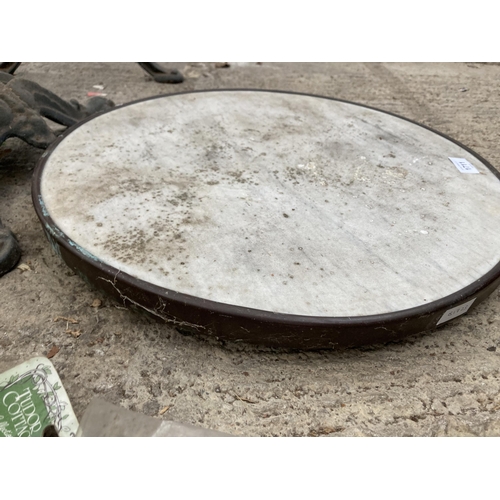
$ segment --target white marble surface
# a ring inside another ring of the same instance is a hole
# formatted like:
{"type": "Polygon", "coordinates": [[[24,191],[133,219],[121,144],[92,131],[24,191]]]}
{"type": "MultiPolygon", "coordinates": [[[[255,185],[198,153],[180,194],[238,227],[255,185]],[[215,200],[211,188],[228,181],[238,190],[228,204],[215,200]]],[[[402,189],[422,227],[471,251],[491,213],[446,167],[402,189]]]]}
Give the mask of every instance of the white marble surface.
{"type": "Polygon", "coordinates": [[[220,302],[282,313],[321,316],[359,316],[391,312],[422,305],[454,293],[480,278],[500,261],[500,182],[482,163],[455,144],[413,123],[361,107],[320,98],[268,92],[227,91],[178,95],[143,102],[108,113],[81,126],[64,139],[48,159],[42,178],[42,197],[47,209],[62,231],[84,249],[119,270],[162,287],[220,302]],[[462,174],[447,157],[466,158],[476,167],[480,174],[462,174]]]}

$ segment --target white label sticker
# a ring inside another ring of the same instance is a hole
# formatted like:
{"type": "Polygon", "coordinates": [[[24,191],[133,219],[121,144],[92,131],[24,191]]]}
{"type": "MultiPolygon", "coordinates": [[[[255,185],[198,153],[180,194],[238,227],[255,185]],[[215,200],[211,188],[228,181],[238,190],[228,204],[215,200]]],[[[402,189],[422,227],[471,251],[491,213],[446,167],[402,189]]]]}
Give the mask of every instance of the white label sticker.
{"type": "Polygon", "coordinates": [[[470,162],[463,158],[455,158],[449,157],[449,158],[460,172],[470,174],[476,174],[480,172],[470,163],[470,162]]]}
{"type": "Polygon", "coordinates": [[[437,325],[448,321],[466,313],[472,305],[476,299],[474,299],[455,307],[450,309],[446,311],[437,323],[437,325]]]}

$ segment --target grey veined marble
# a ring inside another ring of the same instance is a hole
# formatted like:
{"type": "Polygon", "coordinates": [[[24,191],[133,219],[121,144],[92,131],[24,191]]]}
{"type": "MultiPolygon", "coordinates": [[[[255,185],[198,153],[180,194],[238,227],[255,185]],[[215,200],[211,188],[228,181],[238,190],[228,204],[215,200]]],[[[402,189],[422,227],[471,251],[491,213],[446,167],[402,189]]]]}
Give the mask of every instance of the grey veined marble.
{"type": "Polygon", "coordinates": [[[215,301],[269,311],[302,315],[344,317],[388,313],[426,304],[458,291],[481,277],[500,261],[500,181],[480,160],[446,138],[403,119],[355,105],[317,97],[272,92],[224,91],[173,95],[126,106],[88,121],[69,134],[52,153],[43,172],[41,191],[47,210],[59,227],[75,243],[104,262],[135,277],[166,288],[215,301]],[[479,172],[475,174],[461,173],[448,157],[466,158],[479,172]]]}

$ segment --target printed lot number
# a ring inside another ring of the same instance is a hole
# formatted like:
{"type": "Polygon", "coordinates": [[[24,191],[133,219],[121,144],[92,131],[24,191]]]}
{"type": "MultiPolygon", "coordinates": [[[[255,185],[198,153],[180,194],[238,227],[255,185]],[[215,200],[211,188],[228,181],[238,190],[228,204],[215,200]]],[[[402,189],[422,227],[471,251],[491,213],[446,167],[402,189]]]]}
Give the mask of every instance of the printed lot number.
{"type": "Polygon", "coordinates": [[[476,298],[446,311],[437,323],[437,325],[448,321],[466,313],[472,305],[476,298]]]}

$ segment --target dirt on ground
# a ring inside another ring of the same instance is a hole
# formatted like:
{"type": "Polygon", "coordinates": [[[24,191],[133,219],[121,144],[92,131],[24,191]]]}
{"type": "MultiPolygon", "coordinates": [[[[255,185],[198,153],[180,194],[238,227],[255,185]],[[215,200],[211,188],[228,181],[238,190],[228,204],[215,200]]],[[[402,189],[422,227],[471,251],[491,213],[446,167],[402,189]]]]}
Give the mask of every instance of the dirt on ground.
{"type": "MultiPolygon", "coordinates": [[[[498,290],[467,315],[452,321],[435,331],[414,336],[400,342],[343,351],[292,352],[187,335],[123,306],[90,287],[53,253],[31,203],[32,172],[43,151],[11,138],[0,147],[0,219],[17,234],[22,250],[21,267],[0,278],[0,373],[23,361],[49,352],[79,419],[94,396],[147,415],[246,436],[500,436],[500,294],[498,290]]],[[[136,63],[22,63],[15,75],[33,80],[67,100],[74,98],[84,103],[88,92],[104,92],[116,105],[155,95],[198,89],[223,88],[261,88],[298,91],[354,101],[399,114],[440,131],[470,147],[498,168],[500,164],[500,148],[497,132],[500,128],[500,65],[475,63],[434,64],[318,63],[164,63],[182,70],[186,82],[175,85],[155,83],[136,63]]]]}

